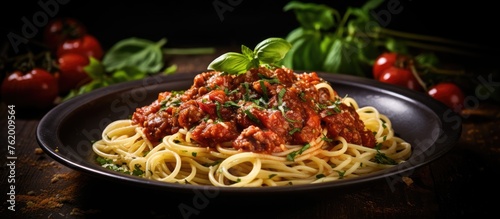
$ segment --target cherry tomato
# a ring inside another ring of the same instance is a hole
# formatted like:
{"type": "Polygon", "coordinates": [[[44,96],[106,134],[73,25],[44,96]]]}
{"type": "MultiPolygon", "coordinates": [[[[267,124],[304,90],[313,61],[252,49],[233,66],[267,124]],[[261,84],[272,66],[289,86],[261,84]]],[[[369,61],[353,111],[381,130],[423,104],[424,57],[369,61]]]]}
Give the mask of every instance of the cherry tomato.
{"type": "Polygon", "coordinates": [[[70,91],[72,89],[78,88],[82,85],[90,81],[91,79],[89,75],[84,71],[84,67],[89,64],[89,58],[80,54],[74,53],[65,53],[58,58],[59,72],[58,84],[59,86],[59,93],[63,95],[70,91]]]}
{"type": "Polygon", "coordinates": [[[465,97],[463,92],[462,89],[455,84],[451,82],[441,82],[433,86],[427,91],[428,95],[429,95],[443,103],[447,106],[453,110],[457,112],[461,111],[464,107],[464,101],[465,97]]]}
{"type": "Polygon", "coordinates": [[[91,56],[99,60],[103,57],[103,50],[100,43],[94,36],[89,34],[86,34],[80,38],[73,39],[69,39],[60,44],[57,51],[57,56],[59,57],[66,53],[77,53],[89,57],[91,56]]]}
{"type": "Polygon", "coordinates": [[[55,100],[58,96],[58,84],[55,76],[43,69],[39,68],[33,68],[33,69],[25,73],[18,70],[7,76],[2,82],[1,86],[2,98],[8,104],[14,104],[16,107],[25,108],[46,109],[54,105],[55,100]]]}
{"type": "Polygon", "coordinates": [[[375,61],[375,62],[372,67],[372,74],[374,79],[378,79],[384,70],[392,66],[395,66],[401,68],[408,68],[410,64],[411,60],[412,61],[410,57],[406,55],[393,52],[385,52],[380,55],[379,55],[375,61]]]}
{"type": "Polygon", "coordinates": [[[383,70],[384,70],[394,65],[398,56],[397,53],[387,52],[385,52],[378,56],[373,65],[372,70],[373,77],[374,79],[378,79],[383,70]]]}
{"type": "Polygon", "coordinates": [[[382,71],[380,75],[377,79],[382,82],[396,85],[419,91],[422,89],[416,78],[413,76],[412,72],[408,69],[392,66],[382,71]]]}
{"type": "Polygon", "coordinates": [[[43,38],[44,42],[49,48],[55,52],[60,44],[69,39],[73,39],[80,38],[87,33],[86,27],[79,21],[74,18],[68,17],[62,18],[56,18],[52,20],[45,26],[43,34],[43,38]]]}

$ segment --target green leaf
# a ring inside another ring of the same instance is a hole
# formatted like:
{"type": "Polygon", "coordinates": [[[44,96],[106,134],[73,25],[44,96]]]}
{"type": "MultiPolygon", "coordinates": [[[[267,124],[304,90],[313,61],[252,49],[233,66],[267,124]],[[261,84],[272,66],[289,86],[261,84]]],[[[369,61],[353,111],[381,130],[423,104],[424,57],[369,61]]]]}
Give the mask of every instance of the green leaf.
{"type": "Polygon", "coordinates": [[[407,46],[403,43],[393,38],[387,38],[386,43],[385,41],[385,46],[389,51],[402,54],[409,54],[409,52],[407,46]]]}
{"type": "Polygon", "coordinates": [[[242,53],[232,52],[228,52],[218,57],[209,64],[207,69],[219,71],[230,74],[240,74],[244,73],[250,69],[259,67],[260,64],[275,64],[280,62],[285,56],[292,46],[289,42],[281,38],[268,38],[257,45],[252,52],[247,46],[242,45],[242,53]]]}
{"type": "Polygon", "coordinates": [[[385,0],[370,0],[366,2],[361,8],[366,14],[369,14],[370,11],[379,7],[385,0]]]}
{"type": "Polygon", "coordinates": [[[295,33],[301,33],[300,37],[296,35],[290,35],[290,40],[286,39],[293,45],[289,52],[288,52],[283,60],[283,65],[293,69],[302,70],[320,70],[324,59],[324,54],[321,48],[321,34],[318,32],[309,30],[301,29],[295,33]]]}
{"type": "Polygon", "coordinates": [[[114,72],[113,71],[112,78],[114,83],[129,81],[133,80],[137,80],[143,78],[146,74],[140,70],[134,67],[125,67],[121,69],[114,72]]]}
{"type": "Polygon", "coordinates": [[[439,63],[440,62],[438,58],[435,53],[429,52],[424,52],[426,53],[422,53],[416,56],[415,55],[415,60],[418,64],[420,66],[437,66],[439,63]]]}
{"type": "Polygon", "coordinates": [[[308,3],[304,3],[297,1],[292,1],[284,6],[283,10],[288,11],[293,10],[301,26],[307,29],[320,30],[326,30],[332,28],[335,24],[335,19],[334,15],[338,15],[338,12],[334,9],[328,6],[320,4],[308,3]]]}
{"type": "Polygon", "coordinates": [[[343,39],[335,39],[331,47],[326,56],[323,66],[324,70],[333,73],[348,74],[360,76],[366,76],[361,67],[361,64],[359,60],[359,51],[356,46],[343,39]]]}
{"type": "Polygon", "coordinates": [[[369,37],[370,34],[374,35],[374,29],[377,28],[381,27],[380,26],[377,22],[369,21],[371,20],[359,19],[353,19],[348,22],[347,25],[348,32],[348,36],[352,36],[355,38],[370,40],[372,40],[370,36],[369,37]]]}
{"type": "Polygon", "coordinates": [[[101,62],[93,57],[89,57],[89,61],[90,60],[88,65],[84,67],[84,70],[92,79],[97,80],[102,78],[106,73],[104,66],[101,62]]]}
{"type": "Polygon", "coordinates": [[[264,64],[271,64],[276,63],[282,60],[285,56],[292,46],[287,40],[280,38],[268,38],[257,45],[254,50],[254,53],[259,61],[264,64]]]}
{"type": "Polygon", "coordinates": [[[167,75],[175,73],[177,70],[177,65],[174,64],[164,69],[163,72],[164,75],[167,75]]]}
{"type": "Polygon", "coordinates": [[[211,62],[208,67],[208,70],[214,70],[224,72],[231,74],[238,74],[245,73],[248,69],[249,65],[253,64],[252,63],[250,59],[245,55],[239,53],[233,52],[228,52],[220,56],[211,62]]]}
{"type": "Polygon", "coordinates": [[[302,38],[302,36],[306,34],[306,32],[310,31],[312,30],[308,30],[301,27],[299,27],[293,30],[287,35],[285,39],[293,45],[295,41],[296,41],[302,38]]]}
{"type": "Polygon", "coordinates": [[[254,59],[256,57],[254,57],[255,55],[253,51],[254,50],[252,50],[246,46],[244,45],[242,45],[241,48],[242,54],[246,56],[250,59],[254,59]]]}
{"type": "Polygon", "coordinates": [[[348,10],[348,12],[352,15],[356,16],[356,19],[353,20],[360,21],[366,21],[370,20],[371,16],[370,14],[363,10],[359,8],[353,8],[349,7],[348,10]]]}
{"type": "Polygon", "coordinates": [[[81,88],[71,90],[62,100],[63,101],[69,100],[70,99],[74,97],[82,94],[87,93],[98,88],[104,87],[110,84],[100,80],[94,80],[90,82],[80,87],[81,88]]]}
{"type": "Polygon", "coordinates": [[[149,73],[154,73],[158,72],[163,68],[164,64],[162,47],[167,42],[164,38],[157,42],[154,42],[149,40],[132,37],[120,41],[113,45],[103,58],[103,63],[106,68],[106,71],[112,72],[126,67],[134,66],[141,71],[149,73]]]}

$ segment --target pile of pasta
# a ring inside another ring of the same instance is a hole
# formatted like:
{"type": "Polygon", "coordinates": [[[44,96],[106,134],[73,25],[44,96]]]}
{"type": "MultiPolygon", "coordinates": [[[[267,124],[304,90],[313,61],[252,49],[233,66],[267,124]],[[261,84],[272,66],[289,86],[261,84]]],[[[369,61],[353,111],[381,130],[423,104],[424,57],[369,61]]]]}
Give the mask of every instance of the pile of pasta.
{"type": "Polygon", "coordinates": [[[323,134],[315,139],[311,139],[307,145],[285,145],[286,151],[270,154],[239,151],[234,149],[228,145],[221,144],[215,148],[201,147],[190,138],[190,130],[182,129],[172,135],[165,136],[158,145],[154,145],[148,141],[140,127],[132,123],[130,119],[117,120],[109,124],[102,132],[102,139],[93,143],[93,149],[97,156],[108,161],[103,167],[113,166],[115,169],[149,179],[170,183],[240,187],[253,187],[297,185],[319,183],[358,177],[367,174],[392,167],[408,159],[411,154],[411,145],[403,139],[396,136],[389,118],[372,106],[359,107],[355,99],[346,96],[342,98],[342,102],[355,108],[366,127],[374,133],[377,145],[374,149],[360,145],[348,143],[343,137],[339,136],[334,139],[326,139],[320,136],[325,136],[327,131],[323,128],[323,134]]]}

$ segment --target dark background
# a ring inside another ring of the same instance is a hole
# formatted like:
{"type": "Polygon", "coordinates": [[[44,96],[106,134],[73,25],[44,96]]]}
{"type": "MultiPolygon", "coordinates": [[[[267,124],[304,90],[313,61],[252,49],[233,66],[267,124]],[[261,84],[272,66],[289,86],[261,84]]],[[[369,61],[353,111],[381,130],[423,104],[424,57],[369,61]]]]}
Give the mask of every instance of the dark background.
{"type": "MultiPolygon", "coordinates": [[[[285,37],[288,33],[299,25],[294,16],[293,12],[284,12],[283,8],[289,1],[282,0],[270,1],[230,0],[188,1],[118,1],[114,2],[100,1],[74,1],[67,1],[65,5],[60,4],[55,16],[59,17],[70,16],[81,20],[88,28],[89,32],[96,36],[106,48],[121,39],[134,36],[156,40],[164,37],[168,39],[166,47],[201,46],[209,46],[232,43],[252,46],[263,39],[272,36],[285,37]],[[231,10],[224,11],[222,20],[213,5],[215,2],[227,5],[231,10]]],[[[401,13],[392,15],[388,24],[387,28],[415,33],[444,37],[450,39],[479,44],[492,48],[498,48],[498,36],[497,32],[498,10],[488,1],[469,1],[393,0],[400,3],[403,8],[401,13]]],[[[36,13],[43,10],[37,1],[10,1],[0,3],[0,14],[1,40],[5,43],[7,33],[12,32],[20,34],[23,26],[22,17],[32,20],[36,13]]],[[[342,13],[347,6],[361,6],[365,1],[350,1],[346,0],[326,1],[310,1],[311,2],[326,4],[338,10],[342,13]]],[[[387,2],[375,11],[387,10],[387,2]]],[[[40,0],[40,2],[58,2],[55,0],[40,0]]]]}

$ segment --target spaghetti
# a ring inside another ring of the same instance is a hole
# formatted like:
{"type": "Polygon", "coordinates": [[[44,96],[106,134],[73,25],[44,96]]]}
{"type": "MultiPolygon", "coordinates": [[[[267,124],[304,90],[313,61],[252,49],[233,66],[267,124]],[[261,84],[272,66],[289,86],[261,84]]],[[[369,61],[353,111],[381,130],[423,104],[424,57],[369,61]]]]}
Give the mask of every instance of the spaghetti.
{"type": "Polygon", "coordinates": [[[131,119],[123,119],[112,122],[103,130],[101,139],[93,144],[93,149],[104,167],[163,182],[202,185],[245,187],[280,186],[318,183],[357,177],[394,166],[408,159],[411,154],[411,145],[395,135],[390,119],[371,106],[360,107],[354,99],[348,96],[340,97],[328,82],[319,77],[315,72],[298,74],[284,67],[261,66],[241,75],[228,75],[215,71],[206,72],[196,75],[192,87],[184,91],[167,91],[159,94],[157,99],[148,106],[137,108],[131,119]]]}

